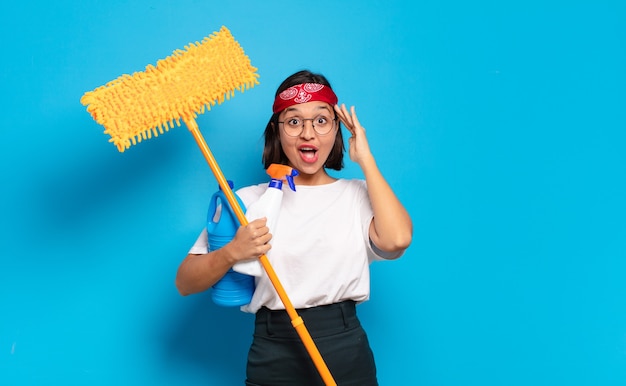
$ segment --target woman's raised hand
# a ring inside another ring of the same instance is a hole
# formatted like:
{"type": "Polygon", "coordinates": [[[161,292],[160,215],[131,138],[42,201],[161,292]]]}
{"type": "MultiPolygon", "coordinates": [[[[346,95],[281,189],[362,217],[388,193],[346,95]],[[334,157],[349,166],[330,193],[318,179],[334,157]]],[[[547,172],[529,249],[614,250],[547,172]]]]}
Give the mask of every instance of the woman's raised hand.
{"type": "Polygon", "coordinates": [[[354,106],[351,107],[349,112],[344,103],[340,106],[335,104],[335,110],[339,118],[346,128],[351,133],[351,137],[348,139],[349,149],[349,155],[351,160],[363,167],[363,161],[372,157],[369,145],[365,134],[365,130],[361,125],[357,117],[354,106]]]}

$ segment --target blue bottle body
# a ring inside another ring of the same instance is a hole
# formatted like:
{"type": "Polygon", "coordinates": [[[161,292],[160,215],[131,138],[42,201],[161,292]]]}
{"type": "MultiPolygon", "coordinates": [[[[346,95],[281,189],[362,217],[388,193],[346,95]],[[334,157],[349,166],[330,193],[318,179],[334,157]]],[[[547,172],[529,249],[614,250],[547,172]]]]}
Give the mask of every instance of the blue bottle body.
{"type": "MultiPolygon", "coordinates": [[[[212,196],[210,203],[207,218],[207,231],[208,235],[209,251],[214,251],[222,247],[232,240],[240,224],[224,193],[221,189],[212,196]],[[217,209],[221,204],[221,212],[218,218],[216,218],[217,209]]],[[[221,306],[241,306],[250,303],[255,289],[254,277],[236,272],[231,269],[218,282],[213,285],[211,295],[214,302],[221,306]]],[[[245,208],[239,197],[235,196],[241,208],[245,208]]],[[[232,181],[228,182],[232,189],[232,181]]]]}

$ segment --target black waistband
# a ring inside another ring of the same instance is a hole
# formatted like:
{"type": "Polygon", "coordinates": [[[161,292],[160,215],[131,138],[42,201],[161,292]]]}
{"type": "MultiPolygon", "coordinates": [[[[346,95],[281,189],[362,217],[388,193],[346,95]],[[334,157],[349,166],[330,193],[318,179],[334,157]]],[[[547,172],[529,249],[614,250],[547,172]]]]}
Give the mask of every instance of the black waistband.
{"type": "MultiPolygon", "coordinates": [[[[353,301],[345,301],[343,302],[296,310],[298,314],[304,322],[304,324],[312,337],[319,337],[329,335],[360,326],[356,311],[356,303],[353,301]]],[[[270,310],[267,308],[263,307],[256,313],[255,328],[255,334],[263,336],[297,337],[297,332],[293,326],[288,314],[285,310],[270,310]]]]}

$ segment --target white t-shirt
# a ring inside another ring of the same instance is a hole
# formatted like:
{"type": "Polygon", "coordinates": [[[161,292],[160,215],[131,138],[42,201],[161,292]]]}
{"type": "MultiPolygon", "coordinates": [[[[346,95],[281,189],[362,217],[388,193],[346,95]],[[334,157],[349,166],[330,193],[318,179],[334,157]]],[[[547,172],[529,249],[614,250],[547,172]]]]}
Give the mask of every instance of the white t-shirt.
{"type": "MultiPolygon", "coordinates": [[[[391,254],[380,251],[369,240],[369,229],[373,214],[367,191],[365,181],[340,179],[330,184],[312,186],[296,185],[296,193],[284,186],[280,214],[271,242],[272,248],[268,258],[288,296],[295,308],[306,308],[349,300],[361,302],[370,298],[370,278],[369,265],[371,261],[399,257],[403,252],[391,254]]],[[[273,309],[285,309],[267,275],[263,272],[262,276],[256,278],[256,289],[250,304],[241,307],[241,311],[254,313],[263,306],[273,309]]],[[[268,187],[266,183],[240,189],[236,192],[246,207],[258,200],[268,187]]],[[[208,252],[206,228],[188,253],[203,254],[208,252]]]]}

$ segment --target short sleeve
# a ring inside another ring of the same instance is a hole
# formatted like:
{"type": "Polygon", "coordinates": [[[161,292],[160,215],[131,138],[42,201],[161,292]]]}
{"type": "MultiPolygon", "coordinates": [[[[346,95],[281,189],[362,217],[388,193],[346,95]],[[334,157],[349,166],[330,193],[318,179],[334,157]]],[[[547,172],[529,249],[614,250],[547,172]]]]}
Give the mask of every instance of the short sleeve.
{"type": "Polygon", "coordinates": [[[194,244],[188,253],[191,254],[204,254],[208,253],[208,234],[206,228],[204,228],[196,240],[194,244]]]}

